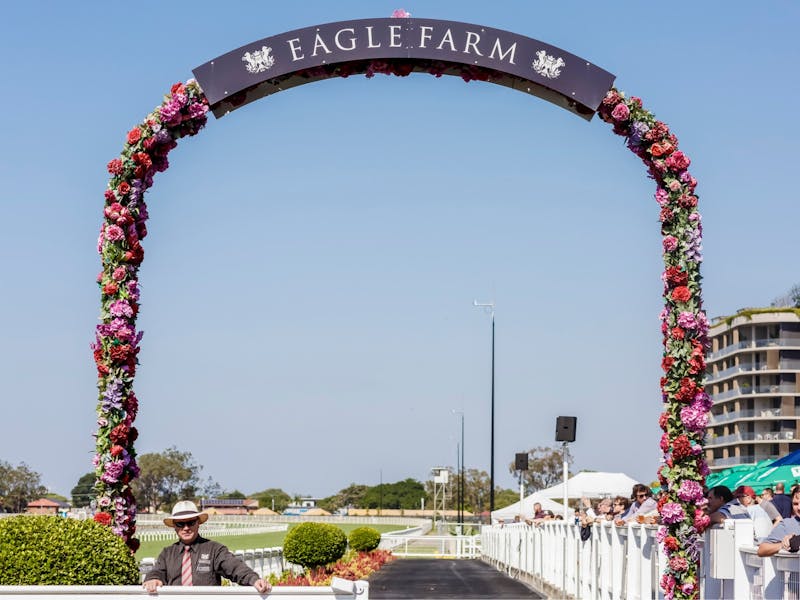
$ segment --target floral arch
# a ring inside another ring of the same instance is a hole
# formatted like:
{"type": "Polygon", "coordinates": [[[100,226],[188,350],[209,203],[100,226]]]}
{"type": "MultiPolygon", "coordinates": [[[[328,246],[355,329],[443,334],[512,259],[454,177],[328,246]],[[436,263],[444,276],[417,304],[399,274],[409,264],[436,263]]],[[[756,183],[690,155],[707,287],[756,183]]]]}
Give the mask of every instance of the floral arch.
{"type": "MultiPolygon", "coordinates": [[[[663,411],[658,421],[664,432],[660,444],[664,454],[658,477],[667,494],[658,502],[662,523],[658,536],[668,560],[660,583],[667,598],[694,598],[699,596],[698,566],[700,536],[710,523],[703,511],[703,487],[708,470],[702,449],[711,401],[703,389],[709,323],[702,308],[700,271],[702,227],[689,159],[678,147],[677,137],[633,96],[628,97],[609,84],[595,100],[576,100],[573,95],[550,89],[548,79],[563,66],[563,60],[540,50],[538,80],[487,66],[485,62],[399,55],[391,50],[394,32],[414,30],[424,32],[431,21],[412,20],[401,14],[403,26],[391,25],[387,46],[378,46],[369,25],[365,25],[374,56],[360,56],[337,62],[327,60],[330,50],[318,27],[313,49],[319,56],[318,64],[290,70],[279,77],[265,78],[232,94],[222,89],[214,102],[196,80],[174,84],[159,106],[128,132],[121,154],[108,163],[109,179],[98,245],[103,267],[97,278],[101,294],[101,315],[92,347],[97,368],[99,393],[95,457],[97,521],[112,528],[135,552],[136,504],[130,485],[139,474],[135,448],[138,401],[133,390],[141,333],[135,329],[139,303],[138,273],[144,253],[141,241],[147,234],[145,192],[152,186],[155,174],[169,168],[168,155],[182,138],[198,134],[206,124],[209,109],[219,116],[255,99],[302,83],[355,74],[408,76],[411,72],[427,72],[435,76],[452,75],[509,86],[554,102],[588,120],[597,113],[642,161],[654,182],[663,242],[663,310],[660,316],[664,345],[661,382],[663,411]]],[[[258,42],[241,59],[249,73],[269,71],[272,48],[258,42]]],[[[489,52],[478,45],[485,28],[465,39],[483,60],[489,52]]],[[[449,28],[438,50],[460,50],[449,28]]],[[[495,43],[496,56],[509,56],[511,46],[495,43]]],[[[299,41],[287,49],[295,56],[306,55],[299,41]]],[[[356,43],[339,38],[338,46],[355,49],[356,43]]],[[[228,55],[241,56],[241,48],[228,55]]]]}

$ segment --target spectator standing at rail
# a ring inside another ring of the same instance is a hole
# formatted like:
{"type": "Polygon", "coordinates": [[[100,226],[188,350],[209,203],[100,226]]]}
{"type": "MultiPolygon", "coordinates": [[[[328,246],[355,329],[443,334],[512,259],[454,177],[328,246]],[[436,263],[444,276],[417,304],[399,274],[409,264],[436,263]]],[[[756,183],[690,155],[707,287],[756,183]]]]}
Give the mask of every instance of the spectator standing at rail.
{"type": "Polygon", "coordinates": [[[792,516],[792,502],[791,497],[785,494],[785,487],[783,482],[777,482],[775,485],[775,491],[772,500],[773,504],[780,514],[783,519],[786,519],[792,516]]]}

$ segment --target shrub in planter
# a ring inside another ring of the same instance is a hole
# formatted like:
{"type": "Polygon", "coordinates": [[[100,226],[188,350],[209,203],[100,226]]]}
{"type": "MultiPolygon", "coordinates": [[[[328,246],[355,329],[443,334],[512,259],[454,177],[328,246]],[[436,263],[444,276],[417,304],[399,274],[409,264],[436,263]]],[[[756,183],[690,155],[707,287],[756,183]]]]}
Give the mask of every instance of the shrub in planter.
{"type": "Polygon", "coordinates": [[[134,585],[140,582],[139,570],[135,559],[122,539],[108,528],[91,520],[81,521],[52,516],[18,516],[0,520],[0,585],[134,585]]]}
{"type": "Polygon", "coordinates": [[[380,532],[373,528],[369,527],[360,527],[351,531],[348,539],[351,550],[368,552],[374,550],[379,546],[381,536],[380,532]]]}
{"type": "Polygon", "coordinates": [[[307,522],[299,525],[291,529],[284,540],[283,549],[285,559],[292,563],[311,568],[331,563],[341,558],[346,551],[347,541],[345,533],[339,528],[331,524],[307,522]]]}

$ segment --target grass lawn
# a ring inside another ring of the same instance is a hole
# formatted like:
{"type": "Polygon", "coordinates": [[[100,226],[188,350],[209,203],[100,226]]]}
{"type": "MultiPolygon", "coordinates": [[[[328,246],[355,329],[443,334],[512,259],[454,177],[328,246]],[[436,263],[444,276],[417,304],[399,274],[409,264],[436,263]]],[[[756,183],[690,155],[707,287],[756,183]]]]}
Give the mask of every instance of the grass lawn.
{"type": "MultiPolygon", "coordinates": [[[[283,540],[288,532],[273,532],[258,534],[234,536],[218,536],[211,538],[227,546],[231,551],[282,546],[283,540]]],[[[143,542],[135,555],[137,562],[147,557],[156,558],[161,550],[174,542],[156,541],[143,542]]],[[[403,529],[405,525],[391,524],[383,524],[379,525],[367,525],[383,533],[403,529]]],[[[346,524],[336,524],[347,534],[354,529],[366,525],[346,524]]],[[[199,535],[203,535],[202,526],[199,535]]],[[[296,525],[290,524],[289,529],[296,525]]]]}

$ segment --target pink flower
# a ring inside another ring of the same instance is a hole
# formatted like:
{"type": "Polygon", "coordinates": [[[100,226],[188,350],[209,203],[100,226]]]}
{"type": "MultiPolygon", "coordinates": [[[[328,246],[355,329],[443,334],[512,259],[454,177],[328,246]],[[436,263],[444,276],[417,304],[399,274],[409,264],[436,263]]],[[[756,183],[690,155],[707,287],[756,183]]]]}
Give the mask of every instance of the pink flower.
{"type": "Polygon", "coordinates": [[[682,521],[685,517],[685,512],[680,504],[672,502],[667,502],[661,509],[662,522],[666,524],[673,524],[682,521]]]}
{"type": "Polygon", "coordinates": [[[112,277],[115,281],[120,282],[125,278],[127,271],[125,267],[116,267],[112,273],[112,277]]]}
{"type": "Polygon", "coordinates": [[[624,103],[620,102],[620,103],[616,105],[611,114],[612,118],[617,121],[624,121],[628,119],[630,115],[630,111],[624,103]]]}
{"type": "Polygon", "coordinates": [[[676,180],[673,180],[669,183],[669,187],[670,191],[675,192],[679,191],[682,187],[680,182],[676,180]]]}
{"type": "Polygon", "coordinates": [[[683,501],[695,503],[699,500],[703,498],[703,491],[702,487],[698,482],[691,480],[684,480],[681,484],[677,492],[678,497],[683,501]]]}
{"type": "Polygon", "coordinates": [[[133,315],[133,311],[131,307],[126,300],[117,300],[109,305],[109,311],[111,315],[118,317],[130,317],[133,315]]]}
{"type": "Polygon", "coordinates": [[[678,150],[672,153],[666,160],[666,165],[670,168],[677,171],[687,169],[691,162],[689,158],[682,152],[678,150]]]}
{"type": "Polygon", "coordinates": [[[668,192],[664,189],[659,187],[655,194],[655,198],[660,207],[665,207],[669,200],[669,196],[668,192]]]}
{"type": "Polygon", "coordinates": [[[675,556],[669,560],[669,566],[671,570],[678,572],[686,571],[688,568],[688,564],[687,560],[683,557],[679,556],[675,556]]]}
{"type": "Polygon", "coordinates": [[[108,225],[105,229],[105,236],[107,240],[112,241],[116,241],[120,240],[124,238],[124,233],[122,229],[116,225],[108,225]]]}
{"type": "Polygon", "coordinates": [[[663,238],[663,247],[665,252],[672,252],[676,250],[678,246],[678,241],[676,237],[670,235],[663,238]]]}
{"type": "Polygon", "coordinates": [[[408,12],[401,8],[402,9],[395,9],[392,13],[391,18],[407,18],[411,17],[411,13],[408,12]]]}

